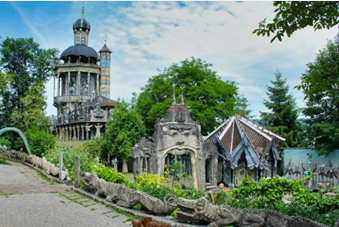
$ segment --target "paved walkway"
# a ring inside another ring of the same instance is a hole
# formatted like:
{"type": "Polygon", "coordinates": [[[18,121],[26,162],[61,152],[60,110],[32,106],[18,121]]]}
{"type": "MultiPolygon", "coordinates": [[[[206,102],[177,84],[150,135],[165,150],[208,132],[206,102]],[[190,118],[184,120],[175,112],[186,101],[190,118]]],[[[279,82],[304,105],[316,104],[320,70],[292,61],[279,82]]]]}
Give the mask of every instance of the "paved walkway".
{"type": "Polygon", "coordinates": [[[54,184],[42,178],[37,171],[22,164],[11,161],[12,166],[0,166],[0,227],[59,227],[78,227],[89,226],[93,227],[98,226],[110,226],[117,227],[132,226],[128,217],[119,213],[115,212],[112,208],[104,206],[103,204],[81,195],[70,190],[70,187],[62,184],[54,184]]]}

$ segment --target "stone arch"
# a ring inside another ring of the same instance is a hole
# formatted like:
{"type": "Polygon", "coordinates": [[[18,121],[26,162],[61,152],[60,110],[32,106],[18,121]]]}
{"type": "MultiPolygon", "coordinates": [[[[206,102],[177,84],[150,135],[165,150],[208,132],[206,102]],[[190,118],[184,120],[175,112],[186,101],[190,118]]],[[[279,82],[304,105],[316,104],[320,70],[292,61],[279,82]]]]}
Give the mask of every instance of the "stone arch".
{"type": "Polygon", "coordinates": [[[0,130],[0,137],[3,133],[11,131],[18,133],[23,140],[26,148],[29,154],[32,154],[30,150],[28,142],[23,132],[17,128],[13,127],[7,127],[0,130]]]}

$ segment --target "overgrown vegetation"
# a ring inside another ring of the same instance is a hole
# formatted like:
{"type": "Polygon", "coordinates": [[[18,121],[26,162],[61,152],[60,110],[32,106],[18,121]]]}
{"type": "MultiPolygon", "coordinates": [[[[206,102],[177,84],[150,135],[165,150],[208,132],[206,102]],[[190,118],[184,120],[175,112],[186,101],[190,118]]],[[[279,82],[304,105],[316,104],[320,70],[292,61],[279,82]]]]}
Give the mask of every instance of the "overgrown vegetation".
{"type": "MultiPolygon", "coordinates": [[[[301,186],[302,180],[288,180],[284,177],[276,176],[268,180],[262,179],[258,182],[255,182],[248,178],[244,178],[242,186],[238,188],[230,190],[226,192],[222,191],[214,194],[215,201],[216,205],[226,204],[236,208],[268,209],[277,211],[285,215],[296,216],[300,216],[308,218],[318,222],[333,226],[339,216],[339,196],[327,198],[328,197],[323,196],[324,190],[318,193],[312,192],[308,189],[301,186]],[[290,204],[286,203],[282,200],[284,196],[289,198],[290,204]]],[[[337,190],[334,186],[333,190],[337,190]]]]}

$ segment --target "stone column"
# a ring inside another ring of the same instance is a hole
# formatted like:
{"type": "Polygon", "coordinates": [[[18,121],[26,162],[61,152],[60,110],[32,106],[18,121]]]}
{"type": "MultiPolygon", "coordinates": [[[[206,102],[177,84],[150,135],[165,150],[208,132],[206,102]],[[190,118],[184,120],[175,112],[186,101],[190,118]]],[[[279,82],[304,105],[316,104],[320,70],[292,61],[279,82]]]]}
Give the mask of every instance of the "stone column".
{"type": "Polygon", "coordinates": [[[69,95],[69,91],[70,81],[70,71],[68,71],[68,74],[66,88],[66,95],[69,95]]]}
{"type": "Polygon", "coordinates": [[[77,135],[76,134],[76,127],[74,124],[72,128],[73,128],[73,140],[75,140],[77,135]]]}
{"type": "Polygon", "coordinates": [[[63,157],[62,152],[59,152],[59,179],[62,180],[63,180],[62,175],[63,161],[63,157]]]}
{"type": "Polygon", "coordinates": [[[75,163],[75,179],[74,186],[75,188],[79,188],[80,186],[80,160],[78,156],[76,156],[75,163]]]}
{"type": "Polygon", "coordinates": [[[96,74],[96,95],[99,96],[99,74],[96,74]]]}
{"type": "Polygon", "coordinates": [[[80,95],[80,90],[81,86],[80,83],[80,76],[81,72],[79,70],[77,73],[77,86],[76,90],[77,88],[76,94],[79,95],[80,95]]]}
{"type": "Polygon", "coordinates": [[[56,76],[54,73],[54,77],[53,75],[54,78],[53,89],[53,97],[55,97],[56,81],[56,76]]]}
{"type": "Polygon", "coordinates": [[[65,139],[67,142],[68,138],[68,126],[65,127],[66,133],[66,137],[65,139]]]}
{"type": "Polygon", "coordinates": [[[81,125],[81,140],[85,140],[84,135],[84,125],[81,125]]]}
{"type": "Polygon", "coordinates": [[[78,125],[76,125],[77,131],[77,139],[80,140],[80,126],[78,125]]]}
{"type": "Polygon", "coordinates": [[[88,91],[88,95],[90,95],[90,91],[91,93],[90,88],[90,72],[88,72],[87,75],[87,81],[88,91]]]}
{"type": "Polygon", "coordinates": [[[57,92],[57,96],[60,96],[60,73],[58,73],[58,80],[57,78],[58,83],[57,90],[58,88],[57,92]]]}

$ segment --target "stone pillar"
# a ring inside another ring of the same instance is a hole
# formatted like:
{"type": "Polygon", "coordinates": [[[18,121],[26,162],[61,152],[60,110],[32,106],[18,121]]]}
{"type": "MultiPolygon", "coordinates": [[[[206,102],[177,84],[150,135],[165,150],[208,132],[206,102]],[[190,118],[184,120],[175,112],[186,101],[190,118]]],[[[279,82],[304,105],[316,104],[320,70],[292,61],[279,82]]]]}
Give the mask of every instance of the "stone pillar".
{"type": "Polygon", "coordinates": [[[99,74],[96,74],[96,95],[99,96],[99,74]]]}
{"type": "Polygon", "coordinates": [[[69,140],[68,139],[68,126],[65,127],[66,132],[65,141],[69,140]]]}
{"type": "Polygon", "coordinates": [[[81,72],[79,70],[77,73],[77,89],[76,87],[77,91],[76,94],[79,95],[80,95],[80,87],[81,89],[80,80],[80,76],[81,72]]]}
{"type": "Polygon", "coordinates": [[[80,140],[80,126],[78,125],[76,125],[77,133],[77,139],[80,140]]]}
{"type": "Polygon", "coordinates": [[[62,152],[59,152],[59,179],[62,180],[64,179],[62,179],[62,175],[63,161],[63,157],[62,152]]]}
{"type": "Polygon", "coordinates": [[[75,179],[74,186],[75,188],[79,188],[80,186],[80,160],[78,156],[76,156],[75,161],[75,177],[74,175],[75,179]]]}
{"type": "Polygon", "coordinates": [[[87,82],[88,90],[88,94],[89,96],[91,92],[90,89],[90,72],[88,72],[87,75],[87,82]]]}
{"type": "Polygon", "coordinates": [[[85,140],[84,135],[84,125],[81,125],[81,140],[85,140]]]}
{"type": "Polygon", "coordinates": [[[68,74],[66,88],[66,95],[69,95],[69,91],[70,81],[70,73],[68,70],[68,74]]]}
{"type": "Polygon", "coordinates": [[[58,88],[57,92],[57,96],[60,96],[60,73],[58,73],[58,80],[57,78],[58,83],[57,90],[58,88]]]}
{"type": "Polygon", "coordinates": [[[73,140],[75,140],[77,136],[76,131],[76,127],[74,124],[72,128],[73,128],[73,140]]]}

